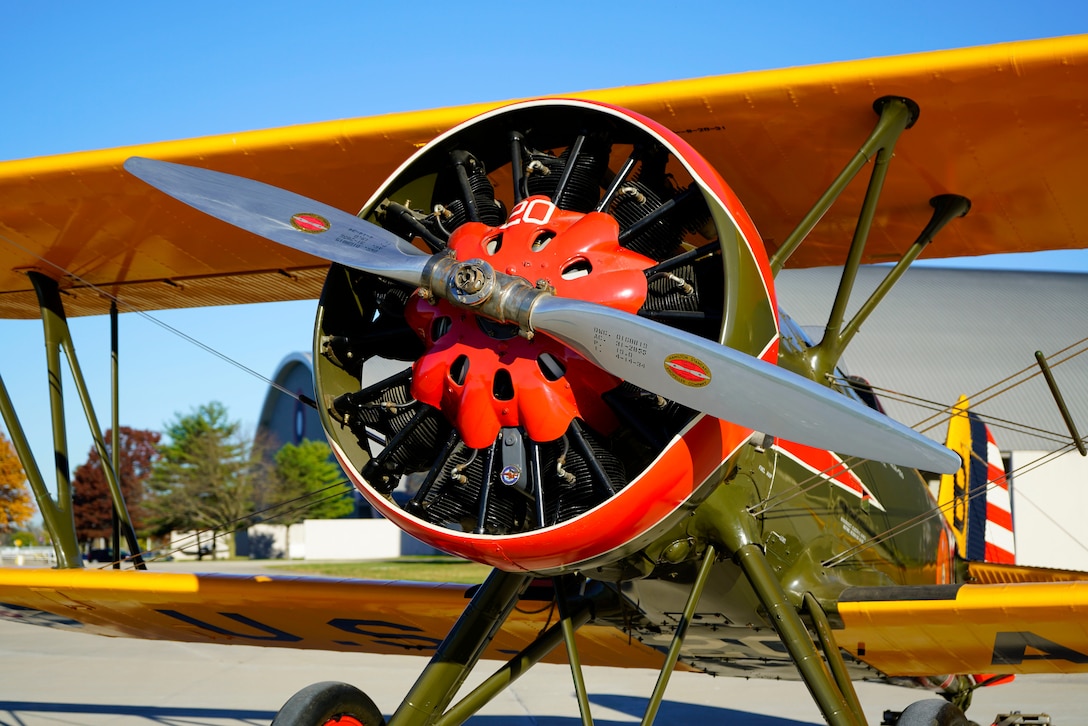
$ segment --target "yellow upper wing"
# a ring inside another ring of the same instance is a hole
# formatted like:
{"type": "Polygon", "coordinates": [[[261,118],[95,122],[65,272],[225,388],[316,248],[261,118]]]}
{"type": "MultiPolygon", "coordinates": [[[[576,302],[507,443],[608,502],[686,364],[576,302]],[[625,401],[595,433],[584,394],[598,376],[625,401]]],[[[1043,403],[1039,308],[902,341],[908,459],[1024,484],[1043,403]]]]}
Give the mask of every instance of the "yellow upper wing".
{"type": "MultiPolygon", "coordinates": [[[[875,121],[871,102],[884,95],[906,95],[921,105],[921,120],[901,138],[865,259],[871,262],[894,258],[911,243],[928,219],[930,197],[952,191],[972,198],[972,214],[948,228],[927,255],[948,256],[1088,247],[1088,205],[1083,204],[1088,147],[1083,88],[1088,87],[1088,35],[692,80],[572,94],[627,107],[659,120],[682,135],[713,163],[745,204],[771,249],[779,243],[856,151],[875,121]]],[[[140,155],[206,166],[262,180],[350,211],[358,209],[380,182],[416,149],[447,128],[493,106],[477,105],[340,121],[150,145],[0,163],[0,251],[0,317],[36,317],[38,312],[23,269],[36,268],[64,280],[69,315],[104,313],[109,304],[88,285],[97,286],[141,310],[317,297],[325,265],[319,260],[264,242],[183,207],[125,174],[120,165],[129,156],[140,155]]],[[[842,263],[865,182],[859,179],[790,261],[791,267],[842,263]]]]}
{"type": "MultiPolygon", "coordinates": [[[[145,571],[19,569],[0,568],[0,618],[100,635],[189,642],[206,642],[389,654],[432,654],[467,605],[467,586],[423,583],[382,582],[301,577],[240,576],[149,572],[145,571]]],[[[663,660],[662,654],[611,627],[587,625],[578,630],[579,651],[583,664],[659,668],[663,660]]],[[[504,660],[526,646],[557,617],[548,601],[523,600],[491,643],[484,657],[504,660]]],[[[545,660],[565,663],[561,647],[545,660]]]]}

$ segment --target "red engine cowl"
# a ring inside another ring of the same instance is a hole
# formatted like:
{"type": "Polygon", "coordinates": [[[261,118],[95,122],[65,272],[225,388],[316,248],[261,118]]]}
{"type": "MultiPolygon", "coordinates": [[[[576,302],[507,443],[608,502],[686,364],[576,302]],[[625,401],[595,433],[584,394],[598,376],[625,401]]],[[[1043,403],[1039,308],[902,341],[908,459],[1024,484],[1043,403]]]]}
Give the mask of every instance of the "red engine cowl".
{"type": "MultiPolygon", "coordinates": [[[[333,265],[322,295],[315,338],[316,388],[330,442],[346,472],[375,508],[410,534],[440,549],[498,567],[547,574],[607,565],[646,546],[721,479],[722,467],[752,432],[694,412],[616,379],[548,336],[532,335],[398,283],[333,265]]],[[[533,101],[485,114],[442,135],[407,161],[365,208],[363,215],[425,248],[466,261],[476,259],[541,289],[650,317],[773,361],[778,333],[769,267],[754,227],[724,182],[683,140],[652,121],[612,107],[577,101],[533,101]]]]}

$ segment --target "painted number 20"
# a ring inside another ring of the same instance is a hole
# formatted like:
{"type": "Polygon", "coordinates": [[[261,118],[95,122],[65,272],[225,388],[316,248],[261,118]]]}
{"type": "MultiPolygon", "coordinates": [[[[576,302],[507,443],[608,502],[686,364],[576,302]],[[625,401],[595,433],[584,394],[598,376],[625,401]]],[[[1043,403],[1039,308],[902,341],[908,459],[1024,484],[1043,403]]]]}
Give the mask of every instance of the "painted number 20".
{"type": "Polygon", "coordinates": [[[520,201],[514,206],[504,227],[509,227],[520,223],[545,224],[551,219],[556,209],[555,205],[546,198],[537,196],[520,201]]]}

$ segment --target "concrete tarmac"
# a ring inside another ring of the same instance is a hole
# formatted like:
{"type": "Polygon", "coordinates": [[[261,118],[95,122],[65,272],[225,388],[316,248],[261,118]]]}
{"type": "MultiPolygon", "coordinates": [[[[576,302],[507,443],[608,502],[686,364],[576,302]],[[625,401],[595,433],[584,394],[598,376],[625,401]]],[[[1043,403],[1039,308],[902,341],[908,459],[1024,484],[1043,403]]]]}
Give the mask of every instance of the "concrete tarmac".
{"type": "MultiPolygon", "coordinates": [[[[322,680],[346,681],[364,689],[387,715],[393,712],[427,661],[422,657],[298,651],[242,646],[187,644],[107,638],[53,630],[11,622],[0,622],[0,726],[234,726],[268,724],[283,701],[302,687],[322,680]]],[[[674,673],[656,722],[661,726],[700,724],[743,724],[753,726],[799,726],[824,723],[802,683],[674,673]]],[[[581,723],[568,667],[542,664],[531,670],[467,723],[477,726],[577,726],[581,723]]],[[[1047,712],[1058,726],[1088,725],[1088,675],[1019,677],[1013,684],[979,690],[969,716],[986,726],[998,712],[1047,712]]],[[[651,671],[587,667],[585,675],[595,723],[604,726],[639,723],[657,675],[651,671]]],[[[885,708],[900,710],[913,701],[930,696],[924,691],[861,682],[857,687],[870,724],[879,725],[885,708]]],[[[154,569],[253,572],[255,563],[167,563],[154,569]]],[[[491,673],[499,664],[485,663],[468,683],[470,687],[491,673]]]]}

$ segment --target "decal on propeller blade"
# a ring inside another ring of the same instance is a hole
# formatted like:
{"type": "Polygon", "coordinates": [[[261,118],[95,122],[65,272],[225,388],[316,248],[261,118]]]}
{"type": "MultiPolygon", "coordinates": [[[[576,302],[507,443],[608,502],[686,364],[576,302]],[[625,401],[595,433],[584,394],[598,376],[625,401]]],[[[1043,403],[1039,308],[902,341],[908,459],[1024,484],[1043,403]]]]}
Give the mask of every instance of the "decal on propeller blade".
{"type": "Polygon", "coordinates": [[[671,354],[665,358],[664,365],[665,369],[673,379],[685,385],[693,387],[702,387],[708,385],[711,379],[711,374],[708,366],[699,359],[685,354],[671,354]]]}
{"type": "Polygon", "coordinates": [[[290,220],[291,225],[296,229],[303,232],[313,234],[318,234],[328,231],[330,227],[330,223],[328,219],[319,215],[311,213],[299,213],[292,216],[290,220]]]}

